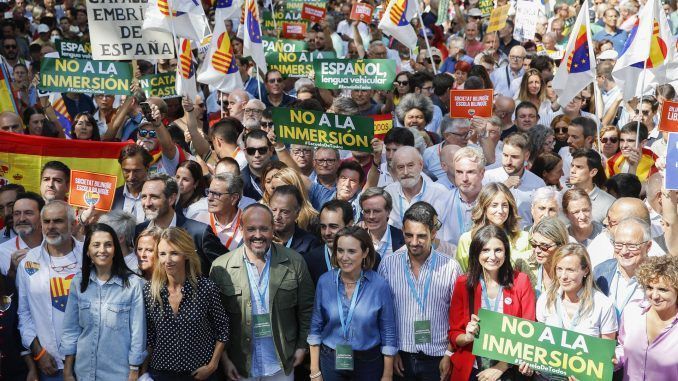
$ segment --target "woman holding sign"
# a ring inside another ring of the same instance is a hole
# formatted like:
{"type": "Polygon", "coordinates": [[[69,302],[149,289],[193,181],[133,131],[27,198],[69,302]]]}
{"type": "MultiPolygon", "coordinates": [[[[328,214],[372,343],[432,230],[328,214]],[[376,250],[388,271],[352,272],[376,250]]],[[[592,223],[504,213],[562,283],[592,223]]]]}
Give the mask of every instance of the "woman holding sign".
{"type": "Polygon", "coordinates": [[[472,353],[474,340],[482,323],[477,315],[480,308],[531,320],[535,320],[535,297],[534,290],[527,275],[513,270],[511,263],[511,250],[508,236],[503,229],[491,224],[478,230],[470,244],[468,273],[459,277],[455,284],[450,307],[450,322],[449,339],[454,352],[451,358],[453,365],[451,380],[455,381],[464,380],[482,381],[511,380],[514,372],[509,364],[484,358],[476,358],[472,353]]]}
{"type": "Polygon", "coordinates": [[[398,351],[398,346],[393,299],[388,283],[372,269],[376,256],[371,237],[364,229],[354,226],[341,230],[337,233],[331,260],[334,270],[323,274],[318,281],[310,331],[307,341],[310,346],[310,379],[315,381],[364,380],[376,381],[382,379],[392,380],[393,357],[398,351]]]}

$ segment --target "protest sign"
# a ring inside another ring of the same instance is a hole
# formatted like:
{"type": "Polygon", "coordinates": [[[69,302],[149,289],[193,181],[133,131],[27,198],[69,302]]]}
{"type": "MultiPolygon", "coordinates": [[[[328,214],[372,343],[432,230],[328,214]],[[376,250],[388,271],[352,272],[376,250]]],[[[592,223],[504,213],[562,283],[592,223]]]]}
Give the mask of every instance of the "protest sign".
{"type": "Polygon", "coordinates": [[[536,26],[540,10],[542,9],[538,3],[524,0],[518,0],[516,7],[515,23],[513,36],[516,40],[520,41],[533,40],[536,32],[536,26]]]}
{"type": "Polygon", "coordinates": [[[333,51],[316,51],[312,52],[298,52],[288,53],[274,52],[266,54],[266,62],[269,70],[279,70],[284,79],[289,77],[293,78],[308,77],[313,71],[313,66],[312,64],[314,60],[326,58],[335,58],[337,54],[333,51]]]}
{"type": "Polygon", "coordinates": [[[659,130],[669,132],[678,132],[678,102],[671,101],[665,100],[662,106],[662,110],[660,119],[659,130]]]}
{"type": "Polygon", "coordinates": [[[341,59],[325,59],[313,61],[313,65],[315,74],[315,83],[318,88],[329,89],[361,89],[384,90],[391,90],[396,76],[396,69],[394,60],[382,59],[369,59],[363,60],[341,59]]]}
{"type": "Polygon", "coordinates": [[[286,53],[299,52],[307,50],[307,43],[303,41],[284,39],[279,39],[272,37],[267,36],[263,36],[262,41],[264,53],[267,54],[270,52],[284,52],[286,53]]]}
{"type": "Polygon", "coordinates": [[[282,22],[282,37],[285,38],[293,39],[297,40],[304,39],[306,32],[306,24],[293,22],[282,22]]]}
{"type": "Polygon", "coordinates": [[[354,3],[350,15],[350,20],[354,20],[363,22],[369,25],[371,21],[372,13],[374,11],[374,7],[372,5],[365,3],[354,3]]]}
{"type": "Polygon", "coordinates": [[[105,174],[76,170],[72,170],[70,177],[70,189],[68,203],[73,206],[87,208],[94,206],[95,210],[106,211],[110,211],[114,198],[117,181],[117,177],[105,174]]]}
{"type": "Polygon", "coordinates": [[[326,7],[321,7],[310,4],[305,3],[302,7],[301,18],[305,20],[309,20],[313,22],[319,23],[321,21],[325,18],[326,11],[326,7]]]}
{"type": "Polygon", "coordinates": [[[491,13],[494,8],[494,0],[479,0],[478,4],[478,8],[479,8],[481,12],[483,17],[491,16],[490,15],[491,13]]]}
{"type": "Polygon", "coordinates": [[[496,32],[504,28],[506,24],[508,18],[508,14],[510,9],[510,4],[506,4],[496,8],[492,10],[491,15],[489,20],[489,24],[487,28],[486,33],[496,32]]]}
{"type": "Polygon", "coordinates": [[[91,93],[116,94],[122,95],[129,94],[132,81],[132,69],[130,63],[107,61],[93,61],[73,59],[45,58],[41,61],[39,89],[44,91],[57,92],[91,93]]]}
{"type": "Polygon", "coordinates": [[[669,135],[667,146],[667,149],[664,187],[668,190],[678,190],[678,176],[675,174],[678,173],[678,133],[672,132],[669,135]]]}
{"type": "Polygon", "coordinates": [[[176,82],[176,72],[169,72],[167,73],[161,73],[142,76],[139,82],[141,89],[145,93],[146,97],[159,97],[164,99],[178,97],[175,84],[176,82]]]}
{"type": "Polygon", "coordinates": [[[393,118],[391,114],[379,114],[375,115],[371,115],[367,116],[374,120],[374,137],[383,140],[387,132],[393,128],[393,118]]]}
{"type": "Polygon", "coordinates": [[[374,135],[374,121],[368,117],[334,114],[315,111],[284,108],[273,108],[273,116],[276,138],[286,144],[298,144],[315,147],[323,147],[356,151],[372,152],[371,141],[374,135]]]}
{"type": "Polygon", "coordinates": [[[574,376],[578,381],[612,380],[613,367],[612,360],[616,344],[615,340],[608,340],[579,333],[487,310],[481,309],[478,315],[480,322],[479,334],[473,345],[473,355],[480,356],[513,364],[527,363],[536,371],[562,377],[574,376]]]}
{"type": "Polygon", "coordinates": [[[147,30],[141,31],[146,10],[146,1],[134,1],[124,2],[116,1],[114,7],[108,2],[97,0],[88,0],[86,5],[90,39],[92,43],[92,55],[95,60],[121,60],[144,59],[169,59],[174,57],[174,47],[172,34],[147,30]]]}
{"type": "Polygon", "coordinates": [[[492,88],[487,90],[450,90],[450,118],[459,118],[470,119],[475,116],[482,117],[492,117],[493,97],[493,92],[492,88]]]}
{"type": "Polygon", "coordinates": [[[58,39],[56,42],[56,47],[59,54],[60,58],[69,58],[90,60],[92,59],[91,50],[91,44],[88,42],[84,43],[81,41],[76,40],[58,39]]]}

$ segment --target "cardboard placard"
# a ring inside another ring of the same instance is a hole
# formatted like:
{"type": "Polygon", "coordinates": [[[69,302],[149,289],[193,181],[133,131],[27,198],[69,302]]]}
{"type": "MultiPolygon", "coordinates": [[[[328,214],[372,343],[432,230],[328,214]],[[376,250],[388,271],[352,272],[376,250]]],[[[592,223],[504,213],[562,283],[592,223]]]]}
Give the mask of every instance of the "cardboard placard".
{"type": "Polygon", "coordinates": [[[372,5],[365,3],[354,3],[350,15],[350,19],[363,22],[367,24],[371,23],[371,19],[374,8],[372,5]]]}
{"type": "Polygon", "coordinates": [[[522,0],[519,0],[516,4],[516,10],[514,31],[513,36],[516,40],[521,41],[533,40],[536,32],[536,26],[540,10],[543,9],[540,5],[535,2],[522,0]]]}
{"type": "Polygon", "coordinates": [[[91,44],[88,42],[84,42],[76,40],[58,39],[56,43],[57,50],[59,53],[60,58],[66,58],[85,59],[90,60],[92,59],[91,50],[91,44]]]}
{"type": "Polygon", "coordinates": [[[333,51],[316,51],[310,52],[268,52],[265,57],[268,68],[268,70],[279,70],[284,79],[290,77],[294,78],[309,77],[313,71],[313,61],[319,59],[336,58],[336,53],[333,51]]]}
{"type": "Polygon", "coordinates": [[[262,36],[262,43],[265,55],[271,52],[291,53],[294,52],[300,52],[308,50],[307,43],[304,41],[293,40],[287,39],[278,39],[273,37],[267,36],[262,36]]]}
{"type": "Polygon", "coordinates": [[[54,92],[96,93],[125,95],[130,93],[130,86],[132,82],[132,69],[130,63],[111,61],[97,61],[73,59],[49,58],[42,58],[41,63],[39,90],[54,92]]]}
{"type": "Polygon", "coordinates": [[[396,69],[394,60],[382,59],[368,59],[364,60],[342,59],[324,59],[314,61],[313,65],[315,74],[315,83],[318,88],[327,89],[346,89],[391,90],[396,76],[396,69]]]}
{"type": "Polygon", "coordinates": [[[176,85],[176,72],[169,72],[167,73],[150,74],[141,77],[139,81],[139,85],[147,97],[159,97],[164,99],[178,97],[176,85]]]}
{"type": "Polygon", "coordinates": [[[95,210],[106,211],[110,211],[114,199],[117,180],[117,176],[77,170],[72,170],[71,173],[69,198],[68,203],[73,206],[87,208],[94,206],[95,210]]]}
{"type": "Polygon", "coordinates": [[[660,118],[659,130],[669,132],[678,132],[678,102],[666,100],[662,106],[662,110],[660,118]]]}
{"type": "Polygon", "coordinates": [[[482,90],[450,90],[450,118],[457,118],[470,119],[475,116],[488,118],[492,116],[493,100],[493,89],[486,89],[482,90]]]}
{"type": "Polygon", "coordinates": [[[490,16],[489,23],[486,33],[496,32],[505,27],[508,18],[508,14],[510,9],[510,4],[506,4],[504,5],[493,9],[490,16]]]}
{"type": "Polygon", "coordinates": [[[318,23],[324,19],[326,14],[326,8],[309,4],[303,4],[302,8],[301,17],[303,19],[318,23]]]}
{"type": "Polygon", "coordinates": [[[306,32],[306,25],[301,23],[287,22],[283,22],[282,27],[282,38],[299,39],[304,39],[306,32]]]}

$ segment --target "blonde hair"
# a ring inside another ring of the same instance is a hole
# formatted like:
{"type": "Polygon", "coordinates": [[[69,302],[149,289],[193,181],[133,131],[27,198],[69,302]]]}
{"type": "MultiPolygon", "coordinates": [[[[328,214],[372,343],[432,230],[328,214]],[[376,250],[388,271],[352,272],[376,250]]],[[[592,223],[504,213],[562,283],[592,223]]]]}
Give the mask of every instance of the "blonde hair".
{"type": "MultiPolygon", "coordinates": [[[[591,262],[588,254],[586,250],[582,245],[574,243],[570,243],[559,248],[553,256],[552,266],[553,274],[555,274],[555,269],[558,263],[563,259],[569,256],[574,256],[579,257],[581,268],[588,271],[583,280],[583,291],[580,298],[581,308],[581,316],[585,316],[593,310],[593,295],[595,291],[595,286],[593,278],[591,262]]],[[[548,291],[546,308],[549,309],[555,308],[556,298],[560,297],[558,294],[560,287],[558,276],[554,276],[553,281],[548,291]]]]}
{"type": "MultiPolygon", "coordinates": [[[[537,76],[540,81],[540,89],[537,95],[536,95],[540,103],[540,104],[545,100],[546,96],[546,85],[543,79],[539,70],[532,68],[526,71],[522,78],[517,99],[520,101],[531,101],[531,96],[529,93],[528,88],[529,78],[532,76],[537,76]]],[[[538,107],[540,105],[535,105],[538,107]]]]}
{"type": "Polygon", "coordinates": [[[195,290],[198,284],[198,277],[201,276],[201,263],[193,239],[185,230],[175,227],[170,227],[162,231],[154,252],[154,260],[156,264],[153,271],[151,282],[150,290],[154,306],[159,305],[161,312],[164,308],[161,296],[161,290],[168,284],[168,278],[166,273],[162,266],[159,266],[159,259],[158,246],[161,241],[165,241],[174,249],[184,255],[186,263],[186,279],[195,290]]]}
{"type": "Polygon", "coordinates": [[[309,200],[309,197],[307,189],[298,173],[291,168],[287,167],[281,169],[275,174],[273,178],[277,178],[288,185],[291,185],[300,190],[303,198],[303,202],[300,206],[300,211],[298,216],[296,222],[302,229],[307,230],[309,225],[316,219],[318,218],[318,212],[313,207],[309,200]]]}
{"type": "Polygon", "coordinates": [[[490,205],[494,197],[499,194],[503,194],[507,200],[509,207],[509,215],[501,228],[506,232],[512,244],[517,239],[521,232],[520,226],[519,222],[521,218],[518,214],[518,209],[514,197],[506,186],[501,183],[490,183],[483,187],[479,194],[476,206],[473,208],[471,216],[473,221],[473,226],[471,232],[472,237],[483,227],[490,224],[486,216],[487,209],[490,205]]]}

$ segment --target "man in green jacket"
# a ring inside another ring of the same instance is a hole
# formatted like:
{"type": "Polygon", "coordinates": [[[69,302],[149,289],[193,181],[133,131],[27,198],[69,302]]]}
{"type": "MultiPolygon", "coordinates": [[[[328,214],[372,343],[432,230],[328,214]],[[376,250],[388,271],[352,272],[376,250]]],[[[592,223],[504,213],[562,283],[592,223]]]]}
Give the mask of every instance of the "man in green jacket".
{"type": "Polygon", "coordinates": [[[281,245],[272,243],[273,233],[273,216],[269,209],[261,204],[253,204],[244,209],[241,219],[244,245],[220,257],[212,263],[210,277],[220,288],[223,303],[230,319],[231,339],[222,358],[229,379],[280,381],[292,381],[294,377],[294,367],[302,363],[307,352],[306,341],[309,331],[314,299],[314,288],[304,260],[299,254],[281,245]]]}

